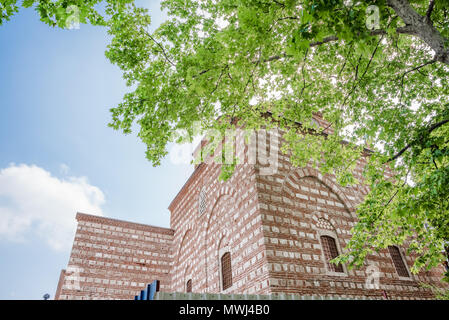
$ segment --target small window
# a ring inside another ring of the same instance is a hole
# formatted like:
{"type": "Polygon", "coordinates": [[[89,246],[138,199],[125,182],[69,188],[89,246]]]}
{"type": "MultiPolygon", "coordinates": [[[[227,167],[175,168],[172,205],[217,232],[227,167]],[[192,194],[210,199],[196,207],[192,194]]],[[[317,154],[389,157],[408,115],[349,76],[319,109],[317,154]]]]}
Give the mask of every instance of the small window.
{"type": "Polygon", "coordinates": [[[226,252],[221,258],[221,262],[222,282],[222,289],[225,290],[230,287],[232,286],[232,275],[231,260],[231,256],[230,252],[226,252]]]}
{"type": "Polygon", "coordinates": [[[333,237],[327,236],[320,236],[321,239],[323,250],[324,255],[327,265],[329,271],[337,272],[342,273],[344,272],[343,267],[341,264],[336,265],[336,264],[329,262],[333,259],[339,256],[339,255],[335,239],[333,237]]]}
{"type": "Polygon", "coordinates": [[[397,272],[400,277],[409,277],[409,274],[407,268],[401,255],[398,247],[394,246],[389,246],[388,248],[395,267],[397,272]]]}
{"type": "Polygon", "coordinates": [[[186,284],[186,291],[187,293],[192,292],[192,281],[193,280],[189,279],[186,284]]]}

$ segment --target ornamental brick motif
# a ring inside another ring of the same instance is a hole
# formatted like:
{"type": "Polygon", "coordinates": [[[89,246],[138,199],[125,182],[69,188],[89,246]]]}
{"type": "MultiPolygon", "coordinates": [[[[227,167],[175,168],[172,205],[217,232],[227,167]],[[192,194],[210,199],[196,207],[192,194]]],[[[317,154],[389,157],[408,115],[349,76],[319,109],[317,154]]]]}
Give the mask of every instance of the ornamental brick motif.
{"type": "Polygon", "coordinates": [[[334,229],[331,223],[325,219],[321,218],[319,218],[317,223],[316,224],[318,228],[329,230],[333,230],[334,229]]]}

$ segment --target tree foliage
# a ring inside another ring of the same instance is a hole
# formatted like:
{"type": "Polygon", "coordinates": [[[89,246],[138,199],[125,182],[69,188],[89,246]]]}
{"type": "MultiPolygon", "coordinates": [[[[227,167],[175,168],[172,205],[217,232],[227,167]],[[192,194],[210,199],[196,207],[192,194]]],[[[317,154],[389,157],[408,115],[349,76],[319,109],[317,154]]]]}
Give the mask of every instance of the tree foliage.
{"type": "Polygon", "coordinates": [[[26,8],[33,7],[39,15],[41,21],[53,27],[66,28],[71,17],[77,18],[77,23],[89,23],[93,25],[106,25],[106,16],[111,14],[116,11],[133,2],[133,0],[22,0],[21,2],[17,0],[0,0],[0,25],[9,20],[14,14],[18,12],[21,7],[26,8]],[[103,4],[103,10],[99,10],[100,4],[103,4]]]}
{"type": "Polygon", "coordinates": [[[335,174],[342,185],[364,183],[370,187],[370,192],[357,211],[359,221],[353,230],[353,236],[340,260],[356,267],[362,264],[367,254],[392,244],[403,244],[408,241],[410,250],[418,254],[413,271],[436,266],[445,259],[442,252],[449,239],[449,153],[448,48],[449,30],[448,1],[412,1],[272,0],[164,0],[161,6],[168,11],[169,19],[154,32],[149,32],[150,19],[146,10],[130,5],[127,11],[114,15],[109,23],[112,41],[107,50],[107,57],[121,68],[129,85],[136,89],[125,95],[123,103],[112,109],[112,127],[128,133],[135,123],[140,127],[139,136],[147,146],[147,158],[157,166],[167,153],[167,144],[174,139],[173,133],[180,129],[193,133],[195,122],[200,122],[203,129],[215,128],[221,130],[234,127],[235,121],[249,128],[272,125],[274,120],[285,131],[283,151],[290,154],[293,165],[303,166],[310,162],[317,164],[322,172],[335,174]],[[372,149],[362,182],[355,179],[353,169],[367,144],[372,149]],[[293,124],[300,123],[303,129],[313,129],[312,116],[318,112],[330,123],[332,130],[300,130],[293,124]],[[393,178],[385,175],[393,169],[393,178]],[[272,115],[268,120],[264,115],[268,112],[272,115]]]}

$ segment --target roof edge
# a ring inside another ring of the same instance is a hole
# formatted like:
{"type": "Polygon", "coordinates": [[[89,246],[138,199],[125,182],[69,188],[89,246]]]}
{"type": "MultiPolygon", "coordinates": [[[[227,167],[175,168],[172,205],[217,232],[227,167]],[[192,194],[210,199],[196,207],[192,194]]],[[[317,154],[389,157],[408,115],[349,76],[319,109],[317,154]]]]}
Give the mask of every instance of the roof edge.
{"type": "Polygon", "coordinates": [[[104,223],[124,227],[127,225],[131,227],[135,227],[137,229],[156,232],[168,233],[173,234],[175,230],[168,228],[157,226],[139,223],[113,218],[99,216],[78,212],[77,211],[76,218],[77,221],[89,221],[91,222],[104,223]]]}

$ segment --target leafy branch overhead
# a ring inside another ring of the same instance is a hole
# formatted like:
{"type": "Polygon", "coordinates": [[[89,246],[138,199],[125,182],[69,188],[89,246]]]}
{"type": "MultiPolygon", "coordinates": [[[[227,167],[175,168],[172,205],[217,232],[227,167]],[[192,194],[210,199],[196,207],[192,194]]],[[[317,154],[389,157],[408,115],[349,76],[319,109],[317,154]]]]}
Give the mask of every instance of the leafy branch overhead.
{"type": "Polygon", "coordinates": [[[420,255],[415,264],[416,270],[424,266],[432,267],[441,262],[443,248],[449,239],[448,188],[448,132],[449,108],[447,79],[449,68],[448,40],[449,30],[448,1],[330,1],[260,0],[182,1],[166,0],[162,3],[170,18],[153,33],[148,32],[150,21],[145,10],[134,7],[113,17],[109,22],[112,41],[107,50],[107,58],[124,70],[124,77],[135,90],[127,94],[120,105],[112,109],[112,127],[129,133],[134,123],[140,127],[139,136],[148,147],[147,158],[158,165],[167,152],[166,148],[176,130],[183,129],[193,133],[195,122],[200,121],[204,129],[213,128],[223,130],[235,124],[231,120],[236,119],[248,128],[257,128],[275,119],[285,131],[283,151],[290,153],[293,164],[303,166],[311,161],[319,164],[323,173],[334,173],[342,184],[367,183],[371,190],[357,211],[360,221],[356,226],[346,254],[338,259],[353,265],[360,265],[368,253],[391,244],[411,243],[410,249],[420,255]],[[312,116],[319,112],[330,124],[332,131],[318,129],[322,134],[309,136],[309,130],[298,131],[290,125],[299,121],[304,129],[313,129],[312,116]],[[374,150],[364,171],[364,182],[357,181],[353,175],[354,167],[366,144],[374,150]],[[394,169],[394,177],[386,179],[385,170],[394,169]],[[269,111],[273,117],[269,120],[262,115],[269,111]]]}
{"type": "Polygon", "coordinates": [[[89,23],[93,25],[106,25],[107,16],[125,7],[126,5],[135,2],[132,0],[21,0],[0,0],[0,26],[11,19],[11,17],[19,11],[20,7],[27,8],[34,8],[39,15],[41,21],[53,27],[65,28],[69,18],[75,15],[78,23],[89,23]]]}

